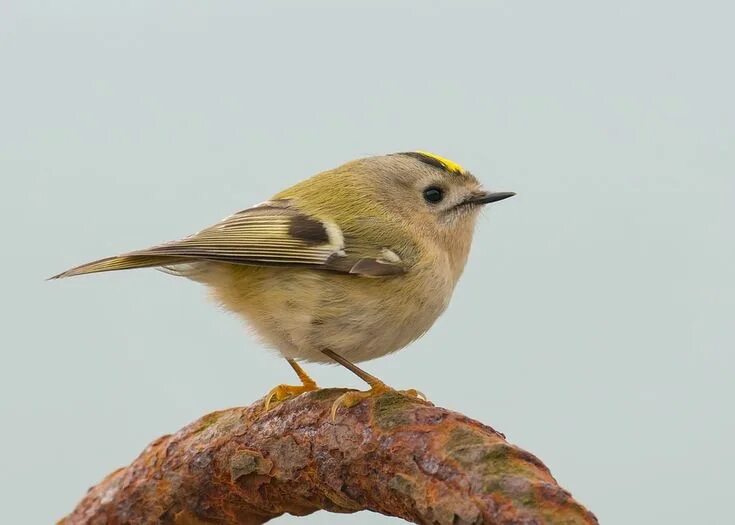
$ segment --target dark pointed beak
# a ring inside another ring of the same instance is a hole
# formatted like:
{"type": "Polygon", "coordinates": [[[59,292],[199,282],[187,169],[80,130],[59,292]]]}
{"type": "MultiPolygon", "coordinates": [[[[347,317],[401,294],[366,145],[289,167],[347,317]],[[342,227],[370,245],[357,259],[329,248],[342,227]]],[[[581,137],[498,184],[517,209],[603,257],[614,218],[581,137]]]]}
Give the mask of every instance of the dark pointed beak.
{"type": "Polygon", "coordinates": [[[503,200],[516,195],[516,192],[480,192],[465,202],[473,204],[480,204],[482,205],[503,200]]]}

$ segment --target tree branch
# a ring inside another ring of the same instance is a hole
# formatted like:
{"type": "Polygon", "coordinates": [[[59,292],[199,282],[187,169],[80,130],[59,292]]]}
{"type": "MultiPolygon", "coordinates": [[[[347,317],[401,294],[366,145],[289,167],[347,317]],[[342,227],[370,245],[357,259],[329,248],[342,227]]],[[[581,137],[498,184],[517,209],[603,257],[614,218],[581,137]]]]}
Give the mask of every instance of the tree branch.
{"type": "Polygon", "coordinates": [[[90,490],[70,515],[58,522],[62,525],[172,524],[177,525],[257,525],[285,513],[306,515],[320,509],[345,513],[370,510],[421,524],[595,524],[598,520],[558,485],[546,467],[533,455],[507,443],[502,434],[464,416],[393,392],[369,399],[350,409],[340,409],[334,422],[330,418],[331,403],[345,390],[328,389],[298,396],[263,413],[261,403],[210,413],[176,433],[156,439],[130,466],[115,471],[90,490]]]}

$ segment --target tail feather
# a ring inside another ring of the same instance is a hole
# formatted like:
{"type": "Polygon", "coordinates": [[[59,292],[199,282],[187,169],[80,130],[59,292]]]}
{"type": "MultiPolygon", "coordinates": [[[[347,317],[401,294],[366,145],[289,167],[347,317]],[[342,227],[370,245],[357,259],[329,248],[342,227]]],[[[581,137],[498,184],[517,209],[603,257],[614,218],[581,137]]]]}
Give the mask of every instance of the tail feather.
{"type": "Polygon", "coordinates": [[[164,256],[141,254],[130,254],[105,258],[78,266],[56,275],[49,278],[49,280],[65,278],[85,274],[120,270],[175,265],[184,262],[191,261],[191,258],[185,258],[173,256],[164,256]]]}

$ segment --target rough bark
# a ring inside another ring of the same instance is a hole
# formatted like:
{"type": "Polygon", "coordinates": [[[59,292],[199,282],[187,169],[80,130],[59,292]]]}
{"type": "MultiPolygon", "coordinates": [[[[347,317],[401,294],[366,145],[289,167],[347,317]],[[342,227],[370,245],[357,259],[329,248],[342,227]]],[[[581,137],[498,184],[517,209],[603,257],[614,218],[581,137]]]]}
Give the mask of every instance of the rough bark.
{"type": "Polygon", "coordinates": [[[334,422],[329,415],[332,403],[343,390],[329,389],[301,395],[263,413],[261,403],[210,413],[176,433],[156,439],[130,466],[115,471],[88,492],[76,509],[59,523],[65,525],[171,524],[178,525],[226,524],[231,525],[261,524],[284,513],[306,515],[318,510],[349,513],[366,509],[422,524],[593,524],[598,520],[558,485],[546,467],[534,456],[506,442],[502,434],[465,416],[392,392],[365,401],[349,409],[340,409],[334,422]]]}

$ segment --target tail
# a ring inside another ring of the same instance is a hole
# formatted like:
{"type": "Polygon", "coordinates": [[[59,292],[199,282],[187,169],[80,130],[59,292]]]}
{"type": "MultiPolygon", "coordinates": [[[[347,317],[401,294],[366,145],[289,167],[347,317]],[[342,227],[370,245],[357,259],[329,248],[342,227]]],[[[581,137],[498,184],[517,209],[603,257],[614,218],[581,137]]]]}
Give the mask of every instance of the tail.
{"type": "Polygon", "coordinates": [[[66,278],[79,275],[102,272],[141,268],[156,267],[163,267],[163,269],[173,270],[168,267],[184,263],[191,262],[191,258],[185,258],[173,256],[167,256],[131,253],[124,255],[105,258],[78,266],[51,277],[47,280],[66,278]]]}

